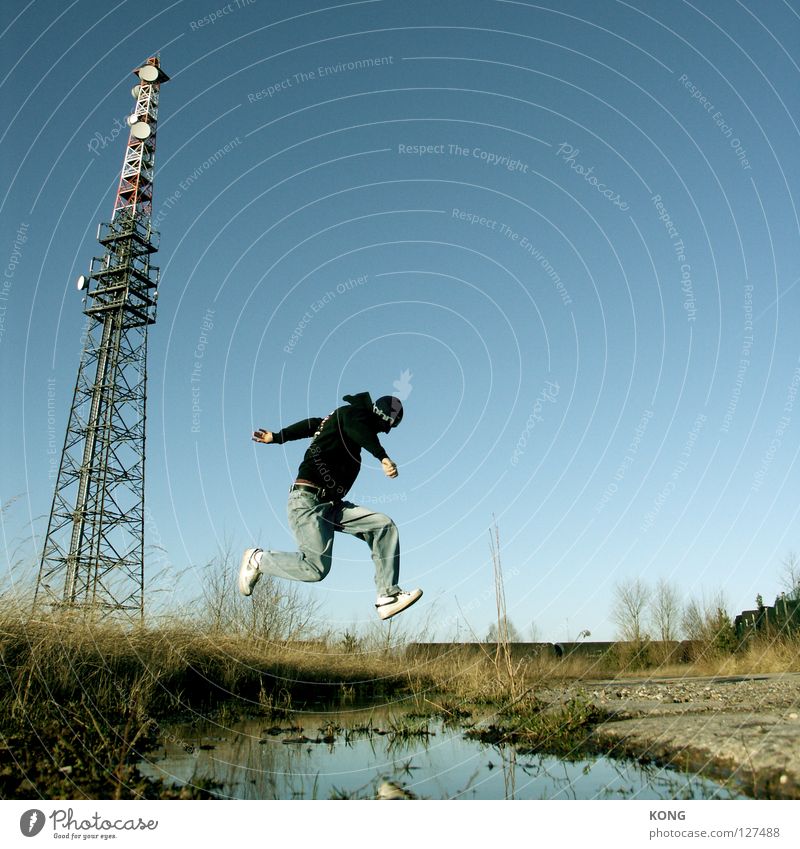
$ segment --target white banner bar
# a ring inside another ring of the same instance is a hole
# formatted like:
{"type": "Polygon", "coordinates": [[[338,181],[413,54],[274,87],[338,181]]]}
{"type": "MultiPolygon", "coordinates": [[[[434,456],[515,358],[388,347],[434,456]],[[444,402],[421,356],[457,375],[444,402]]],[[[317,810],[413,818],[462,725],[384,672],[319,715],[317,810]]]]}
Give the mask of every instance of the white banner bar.
{"type": "Polygon", "coordinates": [[[323,845],[388,849],[435,845],[433,841],[445,841],[445,846],[494,847],[501,840],[532,847],[577,847],[627,849],[646,847],[800,847],[800,805],[793,801],[573,801],[421,801],[389,810],[378,801],[98,801],[50,802],[35,800],[0,802],[0,842],[4,847],[88,843],[130,847],[233,847],[285,845],[296,847],[323,845]]]}

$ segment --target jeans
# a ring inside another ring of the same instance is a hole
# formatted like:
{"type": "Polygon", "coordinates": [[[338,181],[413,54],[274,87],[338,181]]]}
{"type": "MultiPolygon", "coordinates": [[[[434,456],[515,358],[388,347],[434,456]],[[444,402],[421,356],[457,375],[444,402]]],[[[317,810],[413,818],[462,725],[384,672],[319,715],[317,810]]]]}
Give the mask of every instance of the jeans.
{"type": "Polygon", "coordinates": [[[334,532],[349,533],[370,544],[375,567],[375,582],[378,595],[391,595],[400,591],[397,582],[399,578],[399,533],[395,524],[388,516],[348,502],[319,501],[313,493],[303,490],[294,490],[289,494],[288,519],[299,548],[298,552],[263,551],[259,568],[262,573],[285,579],[312,582],[324,580],[331,567],[334,532]]]}

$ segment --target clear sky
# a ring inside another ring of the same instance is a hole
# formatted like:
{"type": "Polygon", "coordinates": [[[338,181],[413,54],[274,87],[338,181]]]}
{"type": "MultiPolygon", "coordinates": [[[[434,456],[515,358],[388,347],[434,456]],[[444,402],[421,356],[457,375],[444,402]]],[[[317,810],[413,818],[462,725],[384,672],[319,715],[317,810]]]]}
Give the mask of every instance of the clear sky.
{"type": "MultiPolygon", "coordinates": [[[[154,211],[161,234],[159,315],[150,335],[147,482],[149,575],[179,575],[175,601],[197,594],[203,568],[222,545],[292,548],[285,497],[306,443],[259,447],[249,440],[254,427],[273,429],[335,408],[344,394],[403,392],[406,418],[383,442],[401,473],[389,481],[369,455],[351,498],[389,513],[401,529],[403,585],[424,587],[424,600],[404,616],[410,629],[432,622],[439,637],[484,635],[495,612],[488,530],[495,515],[500,531],[509,616],[521,634],[562,641],[587,628],[597,640],[613,636],[609,613],[614,583],[631,578],[673,581],[687,599],[724,589],[732,614],[778,592],[781,559],[800,543],[797,524],[800,429],[798,139],[800,8],[797,2],[510,2],[319,2],[119,2],[34,0],[4,4],[1,41],[2,141],[0,344],[2,559],[31,573],[39,554],[79,358],[83,308],[73,283],[97,253],[96,224],[109,219],[127,135],[119,129],[132,107],[133,68],[158,51],[171,80],[161,91],[154,211]]],[[[338,537],[333,570],[324,583],[303,589],[320,604],[320,623],[340,629],[373,621],[372,565],[363,542],[338,537]]]]}

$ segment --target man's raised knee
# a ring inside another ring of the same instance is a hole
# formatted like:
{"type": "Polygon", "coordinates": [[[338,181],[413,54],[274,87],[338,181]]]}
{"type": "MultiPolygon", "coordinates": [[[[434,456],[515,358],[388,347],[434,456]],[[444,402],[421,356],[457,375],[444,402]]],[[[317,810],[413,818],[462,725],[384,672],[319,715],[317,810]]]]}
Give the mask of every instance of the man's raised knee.
{"type": "Polygon", "coordinates": [[[379,526],[381,530],[386,531],[396,530],[396,523],[387,515],[378,513],[374,515],[374,519],[379,526]]]}
{"type": "Polygon", "coordinates": [[[301,579],[305,582],[317,582],[321,581],[326,577],[330,570],[331,564],[329,559],[325,560],[315,557],[310,557],[304,553],[303,557],[304,577],[301,579]]]}

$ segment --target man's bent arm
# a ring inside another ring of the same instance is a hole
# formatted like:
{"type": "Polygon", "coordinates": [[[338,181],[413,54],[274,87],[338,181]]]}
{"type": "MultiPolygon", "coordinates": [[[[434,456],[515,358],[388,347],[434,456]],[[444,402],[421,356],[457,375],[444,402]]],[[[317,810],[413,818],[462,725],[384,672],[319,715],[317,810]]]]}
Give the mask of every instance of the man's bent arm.
{"type": "Polygon", "coordinates": [[[378,439],[374,431],[369,428],[364,422],[357,419],[352,418],[344,423],[344,427],[348,435],[357,443],[380,461],[389,456],[378,439]]]}

